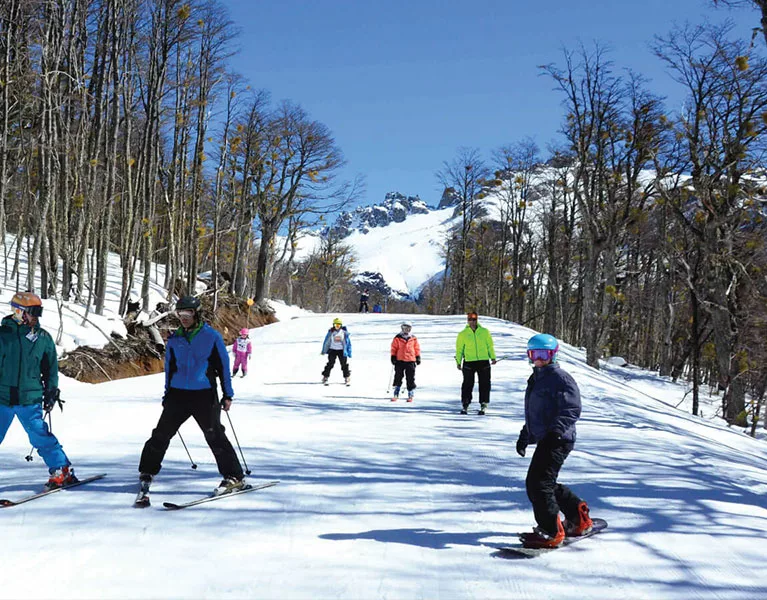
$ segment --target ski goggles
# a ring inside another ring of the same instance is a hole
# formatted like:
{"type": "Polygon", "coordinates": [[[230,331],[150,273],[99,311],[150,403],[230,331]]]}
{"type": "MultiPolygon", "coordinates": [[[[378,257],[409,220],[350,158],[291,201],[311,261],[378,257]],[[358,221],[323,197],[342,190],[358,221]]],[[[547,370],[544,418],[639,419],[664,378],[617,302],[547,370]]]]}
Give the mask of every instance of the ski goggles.
{"type": "Polygon", "coordinates": [[[553,359],[556,354],[557,350],[545,349],[531,349],[526,352],[528,357],[531,362],[535,362],[537,360],[549,361],[553,359]]]}
{"type": "Polygon", "coordinates": [[[14,313],[19,315],[22,313],[27,313],[31,316],[36,317],[40,317],[42,314],[42,306],[23,306],[14,302],[10,302],[11,307],[14,309],[14,313]]]}
{"type": "Polygon", "coordinates": [[[176,311],[176,315],[180,318],[193,318],[195,314],[195,311],[190,309],[181,309],[183,310],[178,310],[176,311]]]}

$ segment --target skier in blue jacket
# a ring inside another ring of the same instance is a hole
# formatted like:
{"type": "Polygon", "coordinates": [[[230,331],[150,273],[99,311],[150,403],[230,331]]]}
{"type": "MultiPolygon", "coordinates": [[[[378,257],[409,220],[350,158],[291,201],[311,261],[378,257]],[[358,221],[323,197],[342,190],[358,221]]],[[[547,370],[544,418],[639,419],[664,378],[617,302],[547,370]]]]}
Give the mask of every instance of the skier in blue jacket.
{"type": "Polygon", "coordinates": [[[163,412],[149,440],[145,443],[139,464],[141,493],[147,494],[153,477],[160,471],[162,460],[172,438],[184,422],[191,416],[202,430],[206,441],[213,453],[223,479],[214,493],[221,495],[245,487],[243,470],[221,422],[220,410],[229,411],[233,397],[228,354],[221,334],[200,319],[200,299],[190,296],[183,296],[177,303],[175,312],[182,326],[168,339],[165,358],[165,392],[163,398],[163,412]],[[217,389],[217,378],[222,386],[223,396],[219,403],[217,389]]]}
{"type": "Polygon", "coordinates": [[[338,358],[346,384],[350,385],[350,369],[347,361],[352,355],[352,349],[349,332],[342,322],[340,318],[335,318],[332,323],[332,327],[328,331],[324,339],[321,354],[328,354],[328,361],[322,372],[322,383],[327,384],[329,375],[335,363],[336,358],[338,358]]]}
{"type": "Polygon", "coordinates": [[[531,534],[523,534],[523,544],[528,547],[556,547],[568,536],[579,536],[589,532],[592,527],[588,505],[566,486],[556,482],[559,472],[565,460],[573,448],[576,438],[576,423],[581,413],[581,402],[579,389],[572,376],[559,367],[557,359],[560,344],[552,335],[538,334],[529,339],[527,346],[528,358],[533,366],[533,373],[528,381],[525,397],[525,422],[516,444],[517,453],[524,458],[528,444],[537,444],[526,478],[527,495],[532,504],[537,525],[531,534]],[[559,516],[560,511],[566,516],[564,526],[559,516]]]}

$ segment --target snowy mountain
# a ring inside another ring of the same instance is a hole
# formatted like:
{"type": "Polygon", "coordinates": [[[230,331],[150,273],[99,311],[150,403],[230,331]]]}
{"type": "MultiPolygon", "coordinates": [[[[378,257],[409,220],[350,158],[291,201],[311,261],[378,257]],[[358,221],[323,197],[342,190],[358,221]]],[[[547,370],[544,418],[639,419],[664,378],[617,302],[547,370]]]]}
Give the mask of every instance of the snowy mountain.
{"type": "MultiPolygon", "coordinates": [[[[523,351],[531,330],[503,321],[480,317],[493,334],[501,361],[492,369],[493,389],[488,416],[458,415],[460,378],[452,358],[455,336],[465,323],[459,316],[409,316],[423,348],[414,404],[391,403],[386,393],[391,372],[389,344],[403,315],[340,315],[353,337],[352,387],[344,387],[337,365],[328,388],[318,384],[324,357],[318,356],[322,338],[334,315],[281,315],[283,322],[250,331],[257,357],[247,378],[234,380],[235,402],[226,425],[231,440],[235,431],[254,483],[279,479],[278,486],[173,513],[163,512],[162,501],[187,501],[210,491],[220,478],[200,430],[190,419],[180,430],[198,469],[194,471],[178,438],[172,442],[153,488],[153,506],[140,512],[130,507],[136,492],[138,454],[160,415],[163,375],[92,385],[62,378],[63,412],[54,412],[53,426],[81,477],[106,471],[105,479],[0,512],[4,550],[2,598],[202,598],[380,599],[389,598],[547,598],[570,599],[657,598],[676,600],[699,598],[753,599],[767,597],[767,583],[757,575],[767,559],[767,446],[762,442],[673,408],[685,394],[683,388],[637,369],[609,367],[599,373],[587,367],[582,351],[563,344],[562,365],[578,381],[584,402],[576,446],[559,477],[590,503],[592,515],[606,519],[611,526],[600,535],[533,560],[503,560],[496,552],[534,524],[524,482],[530,459],[517,456],[513,445],[523,420],[522,396],[530,369],[523,351]],[[55,593],[48,591],[55,572],[55,593]]],[[[48,475],[39,458],[26,463],[29,444],[22,428],[14,422],[0,448],[0,497],[16,499],[38,489],[48,475]]]]}
{"type": "MultiPolygon", "coordinates": [[[[330,229],[342,236],[344,243],[351,247],[356,259],[355,268],[357,285],[376,291],[380,295],[406,300],[416,299],[421,289],[429,280],[440,275],[444,270],[443,248],[447,233],[454,222],[455,207],[431,208],[417,196],[405,196],[397,192],[390,192],[381,204],[357,208],[353,211],[341,213],[330,229]]],[[[298,259],[306,257],[317,248],[325,231],[309,232],[298,241],[298,259]]]]}
{"type": "Polygon", "coordinates": [[[383,203],[365,207],[359,207],[350,212],[345,211],[340,214],[330,229],[341,237],[346,237],[355,231],[365,234],[373,228],[386,226],[392,223],[402,223],[409,215],[420,214],[428,214],[430,208],[417,196],[405,196],[398,192],[391,192],[386,195],[383,203]]]}

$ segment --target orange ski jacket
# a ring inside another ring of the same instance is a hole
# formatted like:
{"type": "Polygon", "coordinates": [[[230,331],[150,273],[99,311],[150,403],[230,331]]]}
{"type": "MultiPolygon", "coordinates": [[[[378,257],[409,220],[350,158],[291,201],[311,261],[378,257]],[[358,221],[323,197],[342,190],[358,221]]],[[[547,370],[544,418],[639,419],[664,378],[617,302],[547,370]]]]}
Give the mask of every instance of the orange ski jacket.
{"type": "Polygon", "coordinates": [[[407,362],[416,362],[416,359],[420,357],[420,346],[416,336],[410,336],[406,338],[401,332],[394,337],[391,346],[391,355],[397,358],[397,360],[407,362]]]}

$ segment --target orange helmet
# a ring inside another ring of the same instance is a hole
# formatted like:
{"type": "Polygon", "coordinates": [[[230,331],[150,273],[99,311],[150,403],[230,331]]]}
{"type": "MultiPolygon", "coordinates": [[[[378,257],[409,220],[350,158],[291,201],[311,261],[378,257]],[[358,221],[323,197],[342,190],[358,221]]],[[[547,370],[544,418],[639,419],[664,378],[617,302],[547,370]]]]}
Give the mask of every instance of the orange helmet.
{"type": "Polygon", "coordinates": [[[17,308],[35,317],[41,317],[43,308],[42,302],[39,296],[31,292],[17,292],[12,298],[10,303],[12,307],[17,308]]]}

